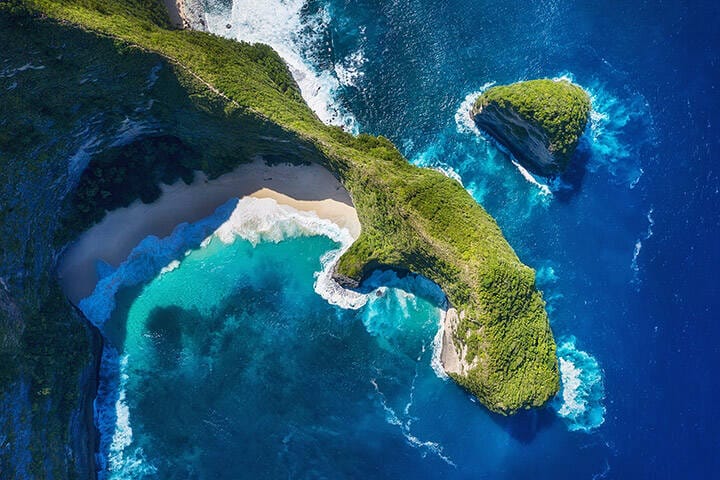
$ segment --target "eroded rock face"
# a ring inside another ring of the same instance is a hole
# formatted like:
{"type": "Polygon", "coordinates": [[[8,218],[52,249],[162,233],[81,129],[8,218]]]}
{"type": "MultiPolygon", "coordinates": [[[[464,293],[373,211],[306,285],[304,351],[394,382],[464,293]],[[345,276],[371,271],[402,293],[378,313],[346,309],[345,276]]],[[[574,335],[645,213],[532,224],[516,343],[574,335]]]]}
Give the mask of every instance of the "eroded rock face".
{"type": "Polygon", "coordinates": [[[540,128],[524,119],[517,113],[511,109],[503,109],[496,104],[492,103],[473,110],[473,117],[477,125],[488,133],[504,147],[524,166],[534,173],[546,176],[554,175],[560,172],[560,166],[564,163],[563,159],[557,158],[549,151],[548,146],[549,142],[546,135],[540,128]]]}
{"type": "Polygon", "coordinates": [[[518,83],[506,86],[493,87],[480,96],[473,107],[471,114],[478,127],[490,134],[500,145],[508,150],[518,162],[535,174],[551,177],[561,174],[567,167],[586,127],[590,111],[590,99],[587,93],[578,86],[564,80],[551,80],[545,79],[518,83]]]}
{"type": "Polygon", "coordinates": [[[448,375],[453,375],[466,376],[470,371],[479,365],[476,357],[471,365],[466,361],[467,355],[467,345],[458,339],[456,333],[461,316],[464,316],[464,312],[459,313],[455,308],[449,308],[444,316],[442,327],[443,332],[442,336],[441,361],[443,368],[448,375]]]}

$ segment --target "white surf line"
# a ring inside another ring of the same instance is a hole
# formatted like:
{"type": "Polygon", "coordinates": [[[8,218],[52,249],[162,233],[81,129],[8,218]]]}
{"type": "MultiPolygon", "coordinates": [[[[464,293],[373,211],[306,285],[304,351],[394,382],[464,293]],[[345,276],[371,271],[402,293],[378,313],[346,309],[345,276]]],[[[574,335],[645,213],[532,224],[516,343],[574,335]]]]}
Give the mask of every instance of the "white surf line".
{"type": "Polygon", "coordinates": [[[209,31],[215,34],[250,43],[261,43],[269,45],[281,56],[288,66],[307,104],[325,124],[340,126],[353,133],[358,133],[356,118],[340,104],[338,97],[342,84],[353,84],[361,75],[359,69],[365,61],[361,51],[347,57],[348,66],[330,70],[320,70],[313,65],[309,56],[311,51],[324,47],[328,37],[330,17],[327,9],[323,8],[310,16],[305,13],[306,0],[268,0],[261,2],[250,0],[233,0],[230,10],[220,2],[210,2],[205,14],[209,31]]]}

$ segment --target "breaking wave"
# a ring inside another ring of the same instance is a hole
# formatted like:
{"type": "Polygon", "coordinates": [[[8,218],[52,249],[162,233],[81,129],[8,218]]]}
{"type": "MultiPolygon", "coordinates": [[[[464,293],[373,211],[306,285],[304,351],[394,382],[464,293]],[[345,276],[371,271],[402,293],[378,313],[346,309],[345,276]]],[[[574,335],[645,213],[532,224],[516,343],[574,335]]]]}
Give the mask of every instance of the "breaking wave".
{"type": "Polygon", "coordinates": [[[606,410],[603,403],[605,396],[603,377],[603,373],[596,359],[584,351],[577,349],[575,337],[571,336],[560,342],[557,350],[560,370],[562,387],[553,403],[558,415],[566,421],[569,430],[589,432],[597,428],[603,423],[606,410]]]}
{"type": "Polygon", "coordinates": [[[647,240],[653,236],[653,229],[655,222],[653,215],[654,209],[650,208],[646,216],[648,224],[646,232],[641,237],[637,239],[634,246],[632,259],[631,262],[631,269],[633,272],[633,283],[639,286],[640,282],[639,274],[640,270],[638,262],[638,259],[642,249],[643,241],[647,240]]]}
{"type": "Polygon", "coordinates": [[[184,223],[175,228],[172,234],[162,239],[149,235],[131,252],[127,260],[114,270],[105,272],[91,295],[80,301],[79,306],[88,319],[100,328],[109,317],[115,306],[115,294],[122,288],[142,284],[159,274],[174,269],[188,251],[206,245],[213,235],[225,243],[230,243],[239,237],[255,245],[263,241],[278,242],[284,239],[301,236],[324,235],[342,246],[330,252],[322,258],[323,268],[317,275],[315,291],[330,303],[346,308],[360,308],[367,302],[366,295],[344,289],[331,278],[333,265],[354,240],[348,230],[339,226],[312,213],[300,211],[267,198],[244,197],[240,200],[231,200],[217,209],[212,216],[192,224],[184,223]]]}
{"type": "MultiPolygon", "coordinates": [[[[269,198],[244,197],[230,201],[218,208],[212,216],[192,224],[180,224],[167,238],[147,237],[132,251],[127,260],[115,270],[105,263],[100,280],[92,294],[80,302],[80,307],[90,321],[102,329],[115,307],[115,295],[122,288],[141,284],[157,276],[176,269],[188,251],[208,244],[211,238],[216,238],[225,243],[232,243],[239,237],[255,245],[260,242],[278,242],[288,238],[303,236],[324,235],[342,246],[323,257],[323,270],[317,274],[315,289],[327,301],[345,308],[359,308],[367,302],[369,294],[344,290],[331,279],[333,263],[354,241],[348,230],[308,212],[299,211],[269,198]]],[[[133,446],[133,434],[130,421],[130,413],[125,396],[125,385],[127,381],[128,357],[109,344],[103,350],[98,394],[95,404],[95,421],[100,433],[101,477],[110,479],[137,478],[154,473],[156,469],[147,462],[141,448],[133,446]]]]}
{"type": "Polygon", "coordinates": [[[471,113],[474,104],[477,99],[482,93],[495,84],[495,82],[486,82],[478,91],[468,94],[460,105],[454,116],[456,125],[457,132],[463,134],[471,134],[481,138],[493,144],[500,150],[510,157],[512,163],[526,181],[538,188],[541,195],[551,197],[552,192],[549,186],[541,182],[525,168],[516,161],[510,152],[491,137],[484,134],[476,125],[472,118],[471,113]]]}
{"type": "Polygon", "coordinates": [[[343,86],[355,86],[363,74],[361,69],[365,61],[362,49],[352,53],[342,60],[326,68],[320,67],[318,56],[332,50],[332,41],[329,29],[330,15],[326,7],[311,9],[305,0],[269,0],[260,2],[248,0],[233,0],[230,8],[218,1],[209,1],[206,16],[208,28],[213,33],[245,42],[266,44],[272,47],[286,62],[308,105],[324,123],[340,126],[353,133],[359,132],[355,116],[341,104],[340,95],[343,86]]]}
{"type": "MultiPolygon", "coordinates": [[[[654,127],[647,100],[638,93],[629,92],[622,98],[611,92],[603,82],[597,79],[590,79],[583,87],[590,95],[592,107],[588,126],[579,146],[581,152],[584,148],[588,153],[587,169],[592,172],[605,169],[615,181],[633,188],[637,185],[643,174],[641,160],[645,148],[654,143],[654,127]]],[[[557,77],[576,83],[575,76],[571,73],[566,72],[557,77]]]]}

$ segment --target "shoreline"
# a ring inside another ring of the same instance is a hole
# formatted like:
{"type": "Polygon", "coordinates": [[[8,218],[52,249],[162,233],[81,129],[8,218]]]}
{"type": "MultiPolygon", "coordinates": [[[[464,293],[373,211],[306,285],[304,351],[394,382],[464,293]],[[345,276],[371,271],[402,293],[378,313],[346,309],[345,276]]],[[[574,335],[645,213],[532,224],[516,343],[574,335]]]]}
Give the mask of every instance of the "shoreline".
{"type": "Polygon", "coordinates": [[[142,240],[151,235],[161,238],[168,236],[179,224],[196,222],[212,215],[217,208],[233,198],[271,198],[281,205],[286,205],[301,211],[310,212],[348,230],[354,240],[360,234],[360,223],[349,193],[329,171],[317,164],[298,166],[287,164],[271,166],[260,160],[256,160],[210,181],[202,172],[196,172],[195,179],[189,186],[180,181],[170,185],[161,185],[162,195],[152,204],[143,204],[139,199],[127,207],[108,212],[102,220],[80,235],[63,253],[58,262],[57,275],[65,295],[75,304],[92,293],[99,279],[95,267],[100,260],[114,267],[119,266],[142,240]]]}
{"type": "Polygon", "coordinates": [[[204,31],[208,30],[204,18],[204,10],[200,0],[163,0],[163,3],[166,8],[171,24],[176,28],[204,31]]]}
{"type": "Polygon", "coordinates": [[[180,28],[184,28],[185,21],[181,12],[185,11],[184,10],[184,0],[162,0],[168,12],[168,15],[173,26],[180,28]]]}

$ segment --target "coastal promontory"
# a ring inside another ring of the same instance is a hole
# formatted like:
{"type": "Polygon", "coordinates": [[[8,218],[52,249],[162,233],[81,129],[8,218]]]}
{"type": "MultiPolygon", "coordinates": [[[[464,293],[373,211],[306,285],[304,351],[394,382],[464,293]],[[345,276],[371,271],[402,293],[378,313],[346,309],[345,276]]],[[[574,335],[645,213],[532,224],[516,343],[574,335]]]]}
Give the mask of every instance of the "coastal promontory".
{"type": "Polygon", "coordinates": [[[587,124],[591,108],[590,97],[582,88],[566,80],[539,79],[492,87],[479,96],[474,105],[471,114],[476,124],[510,152],[520,163],[535,174],[550,177],[563,173],[569,164],[587,124]]]}
{"type": "Polygon", "coordinates": [[[175,28],[160,2],[18,0],[0,11],[0,38],[12,63],[0,80],[5,125],[0,133],[0,205],[2,235],[0,241],[0,334],[7,338],[0,374],[0,412],[12,412],[4,421],[26,439],[7,442],[3,453],[16,470],[26,469],[36,478],[92,478],[96,431],[92,417],[100,352],[99,334],[64,297],[57,282],[57,259],[80,235],[111,212],[139,200],[152,204],[162,193],[158,183],[191,182],[198,172],[213,180],[259,158],[271,163],[315,164],[328,169],[349,193],[362,230],[334,267],[335,279],[346,285],[359,286],[375,269],[386,268],[423,275],[441,286],[452,308],[444,324],[443,359],[446,372],[492,411],[507,414],[543,405],[557,393],[560,385],[555,343],[541,293],[536,287],[534,271],[520,260],[494,220],[458,182],[436,171],[412,166],[389,139],[363,134],[355,136],[323,123],[304,102],[299,88],[279,55],[266,45],[241,43],[204,32],[175,28]],[[29,81],[17,74],[33,73],[29,81]],[[31,64],[25,52],[34,52],[31,64]]]}

